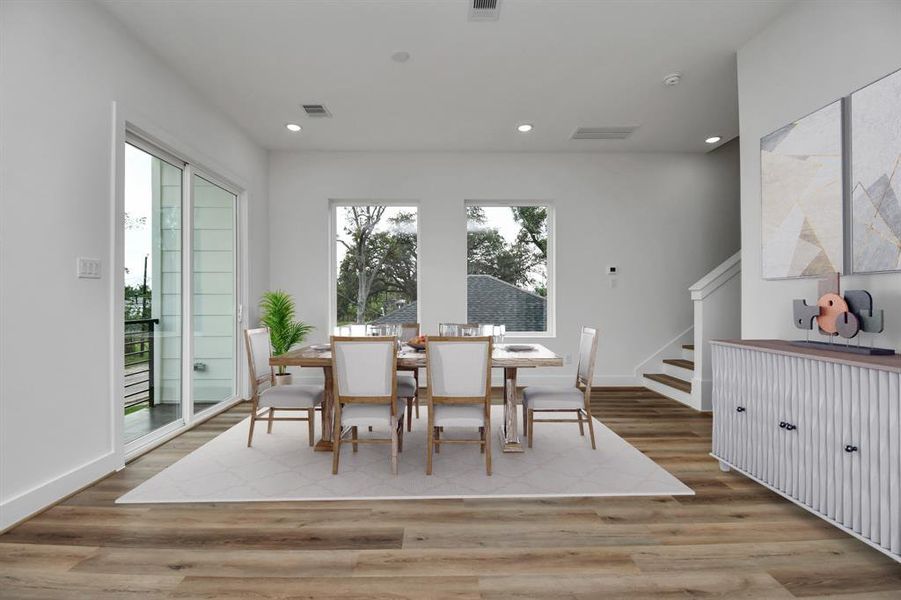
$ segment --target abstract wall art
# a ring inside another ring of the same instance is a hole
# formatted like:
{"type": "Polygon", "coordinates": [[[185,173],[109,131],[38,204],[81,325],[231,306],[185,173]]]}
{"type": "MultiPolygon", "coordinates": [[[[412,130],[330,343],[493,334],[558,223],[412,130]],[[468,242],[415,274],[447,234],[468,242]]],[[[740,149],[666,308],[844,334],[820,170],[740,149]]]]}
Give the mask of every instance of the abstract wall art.
{"type": "Polygon", "coordinates": [[[766,136],[761,139],[762,255],[762,276],[767,279],[819,276],[843,270],[843,193],[842,170],[842,101],[837,101],[766,136]]]}
{"type": "Polygon", "coordinates": [[[901,70],[851,94],[851,205],[852,271],[859,273],[901,270],[901,70]]]}

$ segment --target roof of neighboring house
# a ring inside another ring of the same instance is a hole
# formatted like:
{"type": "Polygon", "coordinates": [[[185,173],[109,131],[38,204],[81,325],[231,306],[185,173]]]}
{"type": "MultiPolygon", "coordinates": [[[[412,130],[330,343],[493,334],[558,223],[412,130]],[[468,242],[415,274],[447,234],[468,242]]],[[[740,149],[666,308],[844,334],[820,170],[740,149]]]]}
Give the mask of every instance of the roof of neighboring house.
{"type": "MultiPolygon", "coordinates": [[[[489,275],[468,275],[467,298],[467,321],[482,324],[505,324],[507,331],[544,331],[546,327],[546,298],[532,292],[520,288],[489,275]]],[[[412,302],[374,321],[375,324],[417,322],[417,302],[412,302]]]]}

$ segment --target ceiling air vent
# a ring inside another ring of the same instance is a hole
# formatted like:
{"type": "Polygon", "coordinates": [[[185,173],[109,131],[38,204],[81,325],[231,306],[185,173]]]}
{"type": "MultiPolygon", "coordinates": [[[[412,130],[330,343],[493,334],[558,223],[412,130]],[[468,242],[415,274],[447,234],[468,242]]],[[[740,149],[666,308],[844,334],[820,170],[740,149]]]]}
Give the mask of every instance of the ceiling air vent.
{"type": "Polygon", "coordinates": [[[308,117],[316,118],[320,118],[331,117],[332,115],[324,105],[320,104],[303,104],[302,107],[308,117]]]}
{"type": "Polygon", "coordinates": [[[470,5],[469,10],[469,21],[488,21],[497,20],[499,15],[499,10],[500,0],[468,0],[470,5]]]}
{"type": "Polygon", "coordinates": [[[617,127],[581,127],[575,130],[570,139],[579,140],[587,139],[590,140],[619,140],[628,138],[639,126],[621,126],[617,127]]]}

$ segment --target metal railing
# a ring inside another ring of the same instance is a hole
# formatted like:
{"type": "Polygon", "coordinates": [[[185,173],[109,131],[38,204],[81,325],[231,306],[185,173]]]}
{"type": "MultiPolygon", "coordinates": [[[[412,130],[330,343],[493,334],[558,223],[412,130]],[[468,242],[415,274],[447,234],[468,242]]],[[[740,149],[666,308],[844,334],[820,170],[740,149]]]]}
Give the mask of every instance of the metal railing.
{"type": "Polygon", "coordinates": [[[124,341],[125,376],[124,395],[124,407],[128,408],[139,404],[146,403],[150,406],[154,406],[154,327],[159,324],[159,319],[139,319],[135,320],[125,320],[124,341]]]}

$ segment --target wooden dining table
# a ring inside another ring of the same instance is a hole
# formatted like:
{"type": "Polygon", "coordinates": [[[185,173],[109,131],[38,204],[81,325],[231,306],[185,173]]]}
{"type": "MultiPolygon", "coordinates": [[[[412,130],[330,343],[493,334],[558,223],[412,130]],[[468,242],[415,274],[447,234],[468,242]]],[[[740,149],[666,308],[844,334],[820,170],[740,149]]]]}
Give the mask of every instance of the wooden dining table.
{"type": "MultiPolygon", "coordinates": [[[[557,367],[563,366],[563,358],[542,345],[530,343],[532,350],[522,351],[512,351],[507,348],[512,344],[494,344],[491,367],[503,369],[504,377],[504,426],[499,431],[503,452],[524,452],[519,433],[517,410],[518,401],[516,389],[518,368],[557,367]]],[[[332,452],[332,429],[334,410],[334,401],[331,349],[304,346],[270,358],[270,366],[322,368],[323,369],[325,390],[321,414],[322,426],[322,436],[315,446],[315,451],[332,452]]],[[[427,367],[425,353],[405,345],[397,354],[397,367],[414,368],[423,368],[427,367]]]]}

